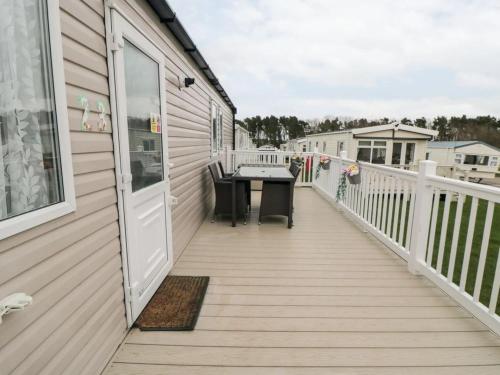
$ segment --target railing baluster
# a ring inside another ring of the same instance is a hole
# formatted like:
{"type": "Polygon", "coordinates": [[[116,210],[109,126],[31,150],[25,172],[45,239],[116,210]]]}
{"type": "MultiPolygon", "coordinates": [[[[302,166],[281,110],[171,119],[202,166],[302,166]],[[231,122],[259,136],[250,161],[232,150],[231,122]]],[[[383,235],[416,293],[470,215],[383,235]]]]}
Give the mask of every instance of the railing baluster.
{"type": "Polygon", "coordinates": [[[389,176],[388,176],[385,181],[384,188],[384,192],[385,192],[384,196],[384,200],[382,212],[382,219],[381,230],[385,235],[386,231],[387,223],[386,224],[387,216],[387,210],[388,206],[389,194],[391,179],[393,179],[389,176]]]}
{"type": "Polygon", "coordinates": [[[500,291],[500,248],[498,249],[499,253],[497,256],[497,261],[493,284],[492,289],[489,306],[489,313],[493,315],[496,313],[496,309],[498,300],[498,296],[500,291]]]}
{"type": "Polygon", "coordinates": [[[395,178],[391,176],[391,181],[389,193],[389,206],[388,210],[387,224],[386,231],[384,231],[389,237],[391,236],[392,222],[393,217],[394,199],[395,182],[395,178]]]}
{"type": "Polygon", "coordinates": [[[400,205],[401,195],[402,185],[402,181],[399,177],[396,182],[395,206],[394,215],[392,236],[391,237],[394,242],[397,243],[398,226],[399,222],[399,215],[400,205]]]}
{"type": "Polygon", "coordinates": [[[432,215],[430,229],[429,241],[427,251],[426,265],[431,268],[434,251],[435,236],[437,227],[437,219],[439,210],[440,198],[440,189],[435,189],[434,194],[434,199],[432,211],[432,215]]]}
{"type": "Polygon", "coordinates": [[[376,224],[376,228],[380,230],[381,226],[381,222],[382,210],[383,202],[385,187],[385,183],[386,179],[384,175],[381,175],[378,192],[378,202],[377,211],[376,224]]]}
{"type": "Polygon", "coordinates": [[[410,243],[412,235],[412,226],[414,218],[413,213],[414,215],[415,197],[415,186],[411,185],[410,186],[410,198],[409,196],[410,202],[409,213],[408,218],[406,235],[406,239],[404,247],[408,252],[410,248],[410,243]]]}
{"type": "Polygon", "coordinates": [[[478,302],[479,301],[485,265],[487,255],[491,229],[494,207],[495,203],[489,200],[488,204],[485,221],[479,260],[475,283],[473,297],[473,301],[478,302]]]}
{"type": "Polygon", "coordinates": [[[451,200],[451,193],[447,190],[446,195],[445,204],[443,213],[443,217],[440,235],[439,249],[438,254],[437,268],[436,269],[438,274],[441,274],[444,255],[445,246],[446,242],[449,215],[451,200]]]}
{"type": "Polygon", "coordinates": [[[456,211],[455,217],[454,230],[452,240],[451,250],[449,263],[448,268],[447,278],[449,282],[452,282],[453,278],[457,250],[459,234],[460,230],[464,200],[464,194],[459,194],[456,211]]]}
{"type": "Polygon", "coordinates": [[[466,241],[464,256],[460,280],[460,291],[464,293],[466,284],[469,266],[471,251],[475,228],[477,211],[479,201],[477,197],[473,197],[472,201],[467,234],[466,241]]]}
{"type": "Polygon", "coordinates": [[[403,196],[401,204],[402,204],[401,216],[400,221],[399,236],[398,243],[403,247],[404,245],[403,240],[404,242],[405,224],[407,224],[406,215],[406,214],[408,202],[408,194],[407,185],[406,181],[403,181],[403,196]]]}

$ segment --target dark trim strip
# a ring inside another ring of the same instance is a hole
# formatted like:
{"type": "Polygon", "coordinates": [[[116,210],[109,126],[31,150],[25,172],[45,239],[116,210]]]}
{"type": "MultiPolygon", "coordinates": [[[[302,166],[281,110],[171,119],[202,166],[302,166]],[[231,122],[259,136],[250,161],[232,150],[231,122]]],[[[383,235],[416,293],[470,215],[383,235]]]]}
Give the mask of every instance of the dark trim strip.
{"type": "Polygon", "coordinates": [[[234,115],[237,111],[237,109],[225,91],[199,51],[194,43],[166,0],[147,0],[150,5],[159,17],[161,22],[164,23],[176,38],[183,48],[186,53],[188,53],[196,65],[206,77],[215,89],[231,109],[234,115]]]}

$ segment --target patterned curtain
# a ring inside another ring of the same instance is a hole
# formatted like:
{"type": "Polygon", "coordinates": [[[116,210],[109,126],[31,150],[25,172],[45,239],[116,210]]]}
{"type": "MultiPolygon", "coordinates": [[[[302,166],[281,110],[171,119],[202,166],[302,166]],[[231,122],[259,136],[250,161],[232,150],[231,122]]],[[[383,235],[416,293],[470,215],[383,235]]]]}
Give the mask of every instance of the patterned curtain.
{"type": "Polygon", "coordinates": [[[0,220],[45,206],[49,203],[49,195],[47,190],[48,178],[44,165],[40,119],[46,119],[51,116],[51,95],[52,89],[48,83],[51,79],[47,55],[47,36],[44,30],[46,19],[46,8],[43,0],[0,0],[0,13],[2,17],[0,24],[0,123],[1,127],[0,140],[1,157],[0,162],[0,220]]]}

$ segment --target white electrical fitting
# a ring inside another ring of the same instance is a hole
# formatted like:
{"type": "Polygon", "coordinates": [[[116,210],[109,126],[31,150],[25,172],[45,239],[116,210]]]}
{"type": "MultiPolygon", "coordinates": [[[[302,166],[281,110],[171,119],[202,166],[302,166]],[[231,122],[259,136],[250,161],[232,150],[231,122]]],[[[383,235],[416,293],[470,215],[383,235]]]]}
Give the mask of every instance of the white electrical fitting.
{"type": "Polygon", "coordinates": [[[0,325],[2,322],[2,318],[3,316],[16,311],[23,310],[25,306],[32,304],[33,298],[25,293],[15,293],[1,300],[0,301],[0,325]]]}

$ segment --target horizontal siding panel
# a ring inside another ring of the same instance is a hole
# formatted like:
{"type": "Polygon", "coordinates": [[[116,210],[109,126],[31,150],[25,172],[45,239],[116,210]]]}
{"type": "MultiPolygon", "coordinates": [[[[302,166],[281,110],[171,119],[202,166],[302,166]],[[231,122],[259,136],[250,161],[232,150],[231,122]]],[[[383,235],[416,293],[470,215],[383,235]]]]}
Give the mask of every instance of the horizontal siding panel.
{"type": "Polygon", "coordinates": [[[174,106],[182,110],[190,113],[198,117],[202,120],[206,121],[207,125],[209,124],[210,118],[208,111],[203,111],[193,106],[193,104],[182,99],[172,94],[168,95],[167,93],[167,106],[174,106]]]}
{"type": "Polygon", "coordinates": [[[83,174],[75,176],[75,187],[76,195],[80,196],[88,194],[108,188],[116,185],[116,180],[114,170],[107,170],[99,172],[83,174]]]}
{"type": "Polygon", "coordinates": [[[101,210],[94,214],[83,218],[35,239],[24,243],[20,246],[0,254],[0,284],[2,284],[19,274],[27,270],[33,266],[73,244],[86,238],[96,231],[110,223],[117,221],[117,208],[112,206],[101,210]]]}
{"type": "Polygon", "coordinates": [[[118,274],[111,281],[111,288],[115,292],[110,297],[107,302],[102,305],[96,313],[91,315],[87,321],[77,330],[75,330],[74,334],[70,339],[56,354],[39,374],[55,375],[62,374],[65,370],[78,356],[82,349],[91,343],[110,319],[115,322],[122,320],[125,314],[125,310],[123,304],[123,293],[120,289],[121,280],[118,274]]]}
{"type": "Polygon", "coordinates": [[[59,4],[61,9],[63,9],[69,14],[76,18],[80,22],[85,25],[90,29],[98,33],[103,37],[105,37],[105,27],[103,17],[94,11],[86,4],[82,1],[66,0],[60,0],[59,4]]]}
{"type": "MultiPolygon", "coordinates": [[[[167,115],[168,119],[174,117],[179,119],[186,120],[185,125],[184,126],[180,125],[180,127],[184,127],[191,128],[190,124],[195,125],[199,125],[208,132],[210,131],[210,121],[205,118],[201,118],[186,111],[185,110],[174,105],[169,105],[167,102],[167,115]]],[[[199,128],[193,128],[196,129],[201,129],[199,128]]]]}
{"type": "MultiPolygon", "coordinates": [[[[204,138],[190,138],[174,137],[170,137],[168,141],[169,148],[183,147],[192,146],[196,146],[201,145],[210,146],[210,140],[208,137],[204,138]]],[[[207,157],[210,156],[207,152],[207,157]]]]}
{"type": "Polygon", "coordinates": [[[190,93],[192,86],[190,88],[181,90],[176,86],[167,81],[166,87],[167,91],[167,101],[174,97],[179,100],[184,102],[187,108],[192,108],[188,111],[195,113],[200,114],[205,114],[209,112],[209,107],[208,103],[199,102],[194,94],[190,93]]]}
{"type": "MultiPolygon", "coordinates": [[[[21,374],[38,374],[57,353],[62,350],[71,339],[75,333],[96,315],[99,316],[101,311],[106,311],[108,316],[113,314],[112,308],[116,309],[123,301],[123,295],[120,291],[122,280],[121,272],[114,272],[111,278],[103,283],[87,300],[75,302],[76,310],[69,317],[66,321],[60,323],[56,322],[52,327],[44,327],[44,329],[53,328],[53,333],[47,339],[16,368],[12,375],[21,374]]],[[[93,327],[90,332],[97,333],[100,327],[93,327]]],[[[81,347],[84,344],[80,342],[81,347]]]]}
{"type": "Polygon", "coordinates": [[[73,166],[74,174],[76,175],[98,171],[101,171],[109,169],[114,169],[114,156],[112,152],[104,152],[100,153],[78,154],[73,156],[73,166]]]}
{"type": "Polygon", "coordinates": [[[54,280],[97,251],[103,247],[111,241],[110,239],[117,238],[119,234],[117,223],[110,223],[81,241],[74,244],[53,256],[39,263],[27,272],[22,273],[4,284],[0,286],[0,295],[7,295],[16,290],[22,290],[28,294],[34,294],[54,280]]]}
{"type": "Polygon", "coordinates": [[[83,109],[80,104],[79,97],[84,96],[88,99],[89,109],[92,113],[98,114],[99,112],[97,104],[100,101],[104,103],[105,111],[106,115],[110,115],[110,108],[108,96],[101,94],[92,91],[86,90],[80,87],[74,86],[70,84],[66,84],[66,90],[67,102],[68,108],[77,110],[83,114],[83,109]]]}
{"type": "Polygon", "coordinates": [[[188,147],[184,147],[172,148],[169,152],[169,157],[172,158],[177,158],[183,156],[195,154],[207,155],[207,158],[209,154],[210,156],[210,146],[186,146],[188,147]]]}
{"type": "Polygon", "coordinates": [[[169,138],[171,137],[182,138],[199,138],[203,139],[207,138],[210,139],[210,134],[209,129],[206,125],[204,126],[199,125],[183,119],[176,118],[173,116],[169,116],[168,134],[169,138]]]}
{"type": "Polygon", "coordinates": [[[107,76],[107,61],[105,57],[86,47],[72,39],[63,36],[62,41],[63,51],[63,55],[66,60],[71,62],[82,66],[92,70],[104,76],[107,76]]]}
{"type": "Polygon", "coordinates": [[[38,303],[34,304],[21,315],[16,316],[18,327],[22,322],[25,326],[32,324],[29,328],[21,333],[16,332],[15,338],[11,336],[12,332],[7,328],[7,334],[1,337],[2,342],[8,338],[9,345],[5,346],[0,353],[0,361],[3,365],[3,369],[9,373],[33,350],[44,341],[54,329],[72,315],[77,307],[91,296],[108,280],[116,274],[121,272],[121,266],[120,259],[116,255],[120,248],[116,245],[103,248],[80,264],[71,272],[56,280],[52,285],[33,296],[38,303]],[[13,355],[23,351],[23,355],[13,355]]]}
{"type": "Polygon", "coordinates": [[[72,85],[91,91],[104,95],[109,95],[109,87],[107,77],[104,76],[93,71],[71,62],[66,59],[64,66],[66,82],[72,85]]]}
{"type": "Polygon", "coordinates": [[[120,343],[123,339],[126,333],[126,323],[124,319],[118,319],[115,315],[111,315],[108,320],[101,328],[99,333],[80,353],[73,363],[73,365],[68,368],[65,373],[72,374],[88,375],[101,374],[117,348],[117,343],[120,343]],[[73,370],[82,368],[81,372],[73,370]],[[97,347],[99,350],[95,351],[97,347]]]}
{"type": "Polygon", "coordinates": [[[100,152],[113,151],[113,143],[112,136],[108,133],[84,132],[71,132],[71,145],[73,154],[85,153],[100,152]]]}
{"type": "Polygon", "coordinates": [[[63,10],[61,10],[60,15],[62,34],[70,38],[75,40],[105,57],[106,55],[106,43],[102,35],[83,24],[71,15],[63,10]]]}
{"type": "Polygon", "coordinates": [[[114,188],[110,188],[77,198],[76,203],[77,209],[75,212],[36,227],[30,230],[0,241],[0,253],[30,240],[41,236],[44,234],[73,222],[109,206],[116,204],[117,198],[116,191],[114,188]]]}
{"type": "Polygon", "coordinates": [[[104,2],[101,0],[83,0],[91,9],[97,13],[102,17],[104,17],[105,13],[104,10],[104,2]]]}

